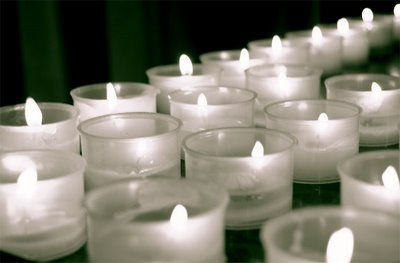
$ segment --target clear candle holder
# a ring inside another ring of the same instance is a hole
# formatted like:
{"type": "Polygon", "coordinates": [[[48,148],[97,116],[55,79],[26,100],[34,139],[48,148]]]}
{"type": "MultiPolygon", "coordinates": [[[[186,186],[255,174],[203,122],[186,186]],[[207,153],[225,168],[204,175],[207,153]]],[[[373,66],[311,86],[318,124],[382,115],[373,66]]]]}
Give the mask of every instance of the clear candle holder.
{"type": "Polygon", "coordinates": [[[84,196],[83,177],[85,162],[83,158],[77,154],[64,151],[37,150],[35,151],[20,151],[0,153],[0,250],[28,260],[37,261],[45,261],[57,259],[73,253],[79,249],[86,241],[86,214],[82,206],[84,196]]]}
{"type": "Polygon", "coordinates": [[[290,133],[297,138],[299,143],[294,150],[294,181],[298,183],[320,184],[336,182],[339,181],[339,176],[336,170],[336,166],[339,161],[346,159],[358,153],[359,149],[359,117],[361,110],[358,106],[345,102],[330,100],[293,100],[273,103],[265,107],[266,127],[290,133]],[[325,119],[320,117],[325,115],[325,119]]]}
{"type": "Polygon", "coordinates": [[[299,209],[287,214],[269,221],[262,228],[261,238],[266,256],[266,262],[273,263],[285,262],[290,263],[345,262],[398,262],[400,258],[399,249],[400,245],[399,224],[398,219],[387,214],[347,207],[328,206],[299,209]],[[329,253],[327,253],[328,242],[330,246],[329,253]],[[353,239],[349,234],[351,230],[353,239]]]}
{"type": "Polygon", "coordinates": [[[391,185],[385,186],[383,182],[383,174],[389,166],[392,166],[395,172],[391,175],[395,178],[400,174],[399,165],[400,151],[378,151],[362,153],[343,161],[338,164],[338,169],[341,179],[341,204],[351,206],[374,210],[382,212],[391,213],[400,219],[400,189],[392,189],[391,185]]]}
{"type": "Polygon", "coordinates": [[[171,177],[180,177],[180,151],[178,135],[182,124],[180,120],[168,115],[152,113],[122,113],[102,116],[83,121],[77,128],[81,134],[82,156],[87,160],[87,167],[85,173],[85,186],[89,189],[103,185],[119,179],[130,177],[143,177],[160,174],[171,177]]]}
{"type": "Polygon", "coordinates": [[[19,104],[11,106],[5,106],[0,108],[0,151],[11,151],[37,149],[43,149],[62,150],[79,153],[79,134],[77,129],[79,114],[78,110],[71,105],[59,103],[38,103],[43,119],[42,124],[37,126],[28,126],[25,117],[25,104],[19,104]]]}
{"type": "Polygon", "coordinates": [[[398,132],[398,123],[400,123],[400,82],[399,78],[382,74],[347,74],[329,78],[324,82],[327,89],[327,98],[341,100],[356,104],[362,108],[360,123],[360,146],[383,146],[395,144],[399,143],[398,132]],[[377,90],[372,91],[372,87],[373,81],[380,86],[377,90]]]}
{"type": "Polygon", "coordinates": [[[268,104],[278,101],[292,99],[316,99],[320,98],[320,80],[322,73],[322,69],[313,68],[306,65],[282,64],[270,64],[253,67],[247,70],[247,88],[257,93],[255,118],[256,126],[265,127],[265,119],[263,109],[268,104]]]}
{"type": "Polygon", "coordinates": [[[160,94],[157,95],[157,112],[168,114],[170,106],[169,103],[168,94],[176,90],[200,86],[209,86],[218,85],[222,69],[219,67],[212,67],[199,64],[193,64],[193,75],[182,75],[178,65],[167,65],[154,67],[146,71],[150,84],[160,90],[160,94]]]}
{"type": "Polygon", "coordinates": [[[90,260],[94,262],[189,262],[221,262],[225,261],[224,250],[224,213],[229,200],[227,192],[216,185],[199,181],[183,179],[147,178],[126,180],[96,189],[87,195],[85,202],[89,217],[88,222],[88,248],[90,260]],[[175,212],[177,204],[181,205],[179,213],[175,212]]]}
{"type": "Polygon", "coordinates": [[[81,122],[88,119],[107,114],[129,112],[156,112],[156,97],[159,92],[158,89],[146,84],[130,82],[124,82],[120,83],[112,83],[111,85],[115,92],[116,98],[113,99],[107,98],[107,85],[111,83],[102,83],[83,86],[73,89],[70,93],[74,102],[74,106],[78,108],[80,113],[80,120],[81,122]]]}
{"type": "Polygon", "coordinates": [[[292,202],[293,156],[293,149],[297,141],[294,137],[277,131],[260,128],[220,128],[201,132],[190,135],[184,140],[183,145],[185,152],[186,177],[209,181],[227,189],[230,195],[230,202],[227,210],[226,225],[227,229],[249,229],[258,228],[266,220],[283,214],[291,210],[292,202]]]}

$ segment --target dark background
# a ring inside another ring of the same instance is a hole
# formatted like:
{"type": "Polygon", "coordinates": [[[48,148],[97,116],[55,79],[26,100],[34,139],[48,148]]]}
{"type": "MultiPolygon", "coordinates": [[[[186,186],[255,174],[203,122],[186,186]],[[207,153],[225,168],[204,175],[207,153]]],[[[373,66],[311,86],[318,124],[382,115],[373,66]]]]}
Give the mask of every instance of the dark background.
{"type": "Polygon", "coordinates": [[[176,63],[181,53],[187,53],[196,63],[201,53],[226,49],[238,49],[246,46],[249,41],[264,38],[269,38],[276,34],[282,36],[288,31],[310,28],[317,23],[335,23],[341,17],[360,17],[363,7],[370,7],[376,13],[393,13],[393,8],[397,1],[315,1],[220,1],[216,2],[172,1],[1,1],[1,71],[0,106],[25,102],[26,96],[32,96],[38,101],[54,101],[71,103],[69,92],[72,88],[87,84],[112,81],[126,81],[147,82],[145,70],[156,65],[176,63]]]}

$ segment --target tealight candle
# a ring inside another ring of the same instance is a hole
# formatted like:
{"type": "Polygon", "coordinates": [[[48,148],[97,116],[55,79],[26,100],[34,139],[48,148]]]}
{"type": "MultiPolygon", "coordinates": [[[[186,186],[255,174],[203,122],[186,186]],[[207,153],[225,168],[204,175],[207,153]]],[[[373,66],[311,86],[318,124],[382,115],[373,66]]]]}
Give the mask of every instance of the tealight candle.
{"type": "Polygon", "coordinates": [[[329,78],[325,82],[327,90],[327,98],[347,101],[359,105],[362,109],[360,123],[360,145],[365,146],[381,146],[397,144],[399,140],[398,135],[398,126],[400,114],[400,79],[395,77],[381,74],[349,74],[329,78]]]}
{"type": "Polygon", "coordinates": [[[122,113],[102,116],[83,121],[77,128],[81,134],[82,156],[87,160],[87,167],[85,173],[86,187],[89,189],[123,178],[132,177],[142,177],[162,174],[163,176],[176,177],[180,177],[180,151],[178,138],[178,134],[181,127],[181,121],[168,115],[152,113],[122,113]]]}
{"type": "Polygon", "coordinates": [[[186,55],[182,55],[179,62],[179,65],[170,65],[154,67],[146,71],[150,84],[155,87],[160,89],[160,93],[157,97],[157,111],[161,113],[169,113],[169,103],[168,94],[173,91],[188,88],[199,86],[203,86],[218,85],[221,72],[221,67],[214,67],[197,64],[193,66],[190,60],[186,55]]]}
{"type": "Polygon", "coordinates": [[[276,102],[265,107],[266,119],[266,127],[290,133],[296,137],[299,142],[294,151],[294,158],[295,166],[294,181],[301,183],[329,183],[339,181],[339,176],[336,170],[336,166],[339,161],[346,159],[358,153],[359,147],[359,116],[361,109],[355,105],[345,102],[329,100],[294,100],[288,101],[276,102]]]}
{"type": "Polygon", "coordinates": [[[288,134],[262,128],[237,128],[224,128],[205,131],[190,135],[184,140],[183,145],[185,152],[186,177],[205,180],[228,189],[230,196],[230,202],[227,210],[226,221],[227,229],[243,229],[258,228],[266,220],[283,214],[291,210],[292,200],[293,154],[293,148],[296,143],[296,139],[288,134]]]}
{"type": "Polygon", "coordinates": [[[262,228],[261,239],[267,256],[266,263],[326,263],[375,262],[398,262],[400,258],[399,250],[400,244],[399,223],[397,218],[387,214],[347,207],[343,208],[342,207],[318,207],[298,209],[289,214],[268,221],[262,228]]]}
{"type": "Polygon", "coordinates": [[[181,131],[181,139],[190,134],[201,130],[224,127],[252,127],[254,123],[253,119],[256,94],[250,90],[230,87],[196,87],[195,89],[178,91],[170,93],[170,99],[171,115],[181,120],[183,124],[181,131]]]}
{"type": "Polygon", "coordinates": [[[248,43],[249,50],[251,56],[263,58],[263,57],[267,58],[269,63],[283,63],[304,64],[308,64],[310,60],[310,45],[307,41],[296,39],[282,39],[276,35],[271,39],[265,39],[252,41],[248,43]]]}
{"type": "Polygon", "coordinates": [[[32,98],[28,98],[25,104],[20,104],[12,106],[5,106],[0,108],[0,151],[11,151],[29,149],[49,149],[69,151],[79,153],[79,136],[77,128],[79,114],[77,109],[70,105],[59,103],[41,103],[37,104],[32,98]]]}
{"type": "Polygon", "coordinates": [[[393,33],[394,37],[398,42],[400,39],[400,4],[396,4],[394,8],[393,28],[393,33]]]}
{"type": "Polygon", "coordinates": [[[195,262],[221,262],[225,261],[224,250],[224,215],[229,198],[225,190],[216,185],[204,182],[186,179],[145,178],[147,179],[126,180],[96,189],[88,194],[85,201],[89,216],[88,225],[89,232],[88,247],[90,260],[94,262],[195,262]]]}
{"type": "Polygon", "coordinates": [[[214,67],[212,68],[219,67],[223,69],[221,73],[219,85],[223,86],[245,88],[246,86],[246,79],[245,70],[251,67],[265,63],[268,61],[264,58],[254,58],[249,56],[247,49],[243,49],[241,50],[235,50],[221,51],[206,53],[200,56],[200,60],[204,65],[214,67]]]}
{"type": "Polygon", "coordinates": [[[399,171],[399,163],[400,151],[375,151],[360,154],[339,163],[338,168],[341,179],[341,201],[342,205],[348,205],[395,214],[399,219],[400,213],[400,200],[399,171]]]}
{"type": "Polygon", "coordinates": [[[158,90],[150,85],[139,83],[128,83],[108,83],[88,85],[73,89],[70,93],[74,102],[74,106],[78,108],[80,112],[80,121],[99,116],[113,113],[134,112],[156,112],[156,97],[158,90]]]}
{"type": "Polygon", "coordinates": [[[86,216],[81,204],[84,196],[83,183],[83,174],[85,166],[85,162],[83,158],[74,153],[59,151],[42,150],[38,151],[23,151],[0,153],[0,250],[29,260],[44,261],[56,259],[74,252],[80,248],[86,241],[86,216]]]}
{"type": "Polygon", "coordinates": [[[257,126],[265,127],[265,119],[263,111],[263,108],[270,103],[282,100],[295,99],[316,99],[320,97],[320,79],[322,72],[322,70],[303,65],[279,64],[273,64],[254,67],[246,71],[247,77],[247,88],[256,92],[258,96],[256,100],[256,111],[255,118],[257,126]]]}
{"type": "Polygon", "coordinates": [[[342,67],[342,37],[335,35],[323,35],[320,28],[318,26],[314,26],[313,30],[291,32],[287,33],[286,36],[293,39],[303,39],[309,41],[311,45],[310,56],[310,64],[315,67],[323,69],[325,75],[331,75],[335,73],[340,72],[342,67]]]}

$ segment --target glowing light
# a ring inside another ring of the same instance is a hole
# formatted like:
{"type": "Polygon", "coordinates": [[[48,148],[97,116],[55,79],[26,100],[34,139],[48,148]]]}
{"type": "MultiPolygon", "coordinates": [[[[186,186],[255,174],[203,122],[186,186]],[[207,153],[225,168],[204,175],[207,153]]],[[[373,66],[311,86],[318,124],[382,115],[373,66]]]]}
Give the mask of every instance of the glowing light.
{"type": "Polygon", "coordinates": [[[179,66],[181,74],[182,75],[192,75],[193,73],[193,67],[192,63],[190,59],[187,55],[183,54],[182,54],[179,59],[179,66]]]}
{"type": "Polygon", "coordinates": [[[385,170],[382,175],[382,179],[384,187],[390,190],[392,190],[396,191],[400,190],[400,184],[398,175],[394,167],[392,166],[388,166],[385,170]]]}
{"type": "Polygon", "coordinates": [[[347,19],[346,18],[342,18],[337,21],[337,29],[340,35],[347,35],[349,32],[349,24],[347,19]]]}
{"type": "Polygon", "coordinates": [[[328,115],[327,114],[323,112],[323,113],[320,114],[318,118],[318,121],[323,122],[325,122],[329,120],[328,115]]]}
{"type": "Polygon", "coordinates": [[[250,63],[249,53],[247,49],[243,48],[240,53],[240,55],[239,62],[242,69],[245,70],[248,68],[249,68],[249,61],[250,63]]]}
{"type": "Polygon", "coordinates": [[[180,227],[186,224],[188,220],[188,216],[186,208],[183,205],[179,204],[175,206],[172,212],[170,218],[170,224],[176,227],[180,227]]]}
{"type": "Polygon", "coordinates": [[[400,18],[400,4],[396,4],[394,8],[394,15],[396,18],[400,18]]]}
{"type": "Polygon", "coordinates": [[[376,82],[372,82],[371,87],[371,92],[374,94],[381,94],[382,90],[381,86],[377,83],[376,82]]]}
{"type": "Polygon", "coordinates": [[[42,123],[42,113],[38,105],[33,98],[29,97],[26,99],[25,108],[25,117],[27,125],[31,127],[40,126],[42,123]]]}
{"type": "Polygon", "coordinates": [[[281,54],[282,50],[283,49],[281,40],[279,36],[275,35],[274,35],[272,39],[272,43],[271,44],[272,48],[272,52],[274,56],[281,54]]]}
{"type": "Polygon", "coordinates": [[[287,75],[287,69],[286,67],[282,65],[283,66],[279,66],[275,69],[278,71],[278,85],[281,90],[282,90],[282,94],[286,97],[289,97],[290,94],[289,89],[289,85],[287,75]]]}
{"type": "Polygon", "coordinates": [[[35,167],[31,165],[31,167],[26,168],[19,176],[17,180],[17,191],[19,195],[26,197],[30,197],[34,192],[36,188],[37,182],[37,172],[35,167]]]}
{"type": "Polygon", "coordinates": [[[326,254],[326,259],[327,263],[350,263],[353,254],[354,242],[354,237],[351,229],[344,227],[339,230],[334,232],[330,237],[327,247],[326,254]]]}
{"type": "Polygon", "coordinates": [[[262,144],[260,143],[262,142],[256,141],[254,145],[251,153],[251,157],[255,158],[259,158],[264,156],[264,148],[262,144]]]}
{"type": "Polygon", "coordinates": [[[374,15],[373,14],[372,10],[369,8],[364,8],[362,12],[362,20],[367,23],[371,23],[373,20],[374,15]]]}
{"type": "Polygon", "coordinates": [[[206,107],[208,104],[206,96],[205,97],[204,93],[201,93],[198,97],[197,101],[197,105],[200,107],[206,107]]]}
{"type": "Polygon", "coordinates": [[[322,41],[323,41],[323,36],[321,30],[318,26],[314,26],[312,30],[312,41],[314,45],[321,45],[322,41]]]}

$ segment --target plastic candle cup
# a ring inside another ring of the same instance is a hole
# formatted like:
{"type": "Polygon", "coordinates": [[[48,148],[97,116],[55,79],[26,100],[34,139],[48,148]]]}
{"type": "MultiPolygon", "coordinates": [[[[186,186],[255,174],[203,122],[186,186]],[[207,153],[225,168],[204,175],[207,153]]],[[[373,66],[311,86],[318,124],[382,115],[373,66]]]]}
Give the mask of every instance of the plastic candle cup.
{"type": "Polygon", "coordinates": [[[185,152],[186,177],[209,181],[227,189],[230,195],[230,202],[227,210],[226,225],[227,229],[247,229],[258,228],[266,220],[283,214],[291,210],[292,202],[293,156],[293,148],[296,143],[296,139],[288,134],[262,128],[224,128],[204,131],[190,135],[184,140],[183,145],[185,152]]]}
{"type": "Polygon", "coordinates": [[[304,64],[308,64],[310,61],[310,45],[307,41],[298,39],[281,39],[277,35],[270,39],[265,39],[252,41],[248,43],[250,55],[254,57],[267,58],[269,63],[283,63],[304,64]]]}
{"type": "Polygon", "coordinates": [[[269,65],[264,65],[251,68],[246,71],[247,77],[247,88],[256,92],[257,93],[255,118],[256,126],[265,127],[265,119],[263,109],[265,106],[276,101],[292,99],[316,99],[320,97],[320,81],[322,70],[303,65],[283,64],[273,64],[269,65]]]}
{"type": "Polygon", "coordinates": [[[186,262],[223,262],[225,258],[224,253],[224,220],[225,210],[229,199],[226,190],[206,182],[183,179],[148,178],[127,180],[98,188],[88,194],[85,201],[89,216],[88,225],[89,232],[88,245],[90,260],[94,262],[186,262]]]}
{"type": "Polygon", "coordinates": [[[246,78],[245,71],[247,68],[266,63],[266,58],[254,58],[250,57],[248,52],[245,48],[241,50],[237,50],[219,51],[214,52],[206,53],[200,56],[200,60],[205,66],[209,66],[213,68],[218,67],[222,68],[219,85],[231,87],[246,88],[246,78]]]}
{"type": "Polygon", "coordinates": [[[347,101],[356,104],[362,108],[360,124],[360,145],[365,146],[384,146],[398,143],[398,124],[400,121],[400,82],[399,78],[387,75],[379,74],[348,74],[329,78],[324,82],[327,89],[327,98],[347,101]]]}
{"type": "Polygon", "coordinates": [[[336,166],[339,161],[346,159],[358,153],[359,147],[359,115],[361,110],[358,106],[345,102],[330,100],[294,100],[288,101],[276,102],[265,107],[266,127],[290,133],[298,139],[298,144],[295,148],[294,153],[294,181],[300,183],[315,183],[319,184],[335,182],[339,181],[339,176],[336,170],[336,166]]]}
{"type": "Polygon", "coordinates": [[[218,85],[222,68],[218,67],[212,67],[199,64],[192,65],[189,58],[186,56],[187,59],[180,59],[180,65],[173,65],[157,66],[146,71],[150,84],[161,90],[157,97],[157,111],[161,113],[169,113],[170,104],[169,103],[168,94],[173,91],[188,88],[199,86],[205,86],[218,85]]]}
{"type": "Polygon", "coordinates": [[[78,124],[78,120],[79,114],[77,109],[70,105],[59,103],[42,103],[36,104],[33,99],[28,97],[27,104],[21,104],[10,106],[5,106],[0,108],[0,151],[11,151],[33,149],[45,149],[62,150],[79,153],[79,134],[76,128],[78,124]]]}
{"type": "Polygon", "coordinates": [[[0,153],[0,250],[32,261],[44,261],[56,259],[72,253],[79,249],[86,242],[86,215],[81,203],[84,197],[83,176],[85,162],[82,157],[74,153],[62,151],[37,150],[35,151],[20,151],[4,153],[0,153]]]}
{"type": "Polygon", "coordinates": [[[267,256],[266,263],[326,263],[375,262],[398,262],[400,258],[399,250],[400,244],[399,223],[397,218],[387,214],[347,207],[327,207],[303,208],[266,222],[261,231],[261,239],[267,256]]]}
{"type": "Polygon", "coordinates": [[[310,64],[315,67],[323,69],[324,75],[331,75],[341,71],[342,67],[342,37],[335,35],[323,35],[320,28],[316,26],[311,30],[290,32],[285,35],[290,39],[303,39],[309,41],[311,46],[310,53],[310,64]]]}
{"type": "Polygon", "coordinates": [[[85,173],[86,187],[89,189],[106,184],[119,179],[130,177],[142,177],[161,174],[171,177],[180,177],[180,151],[178,138],[178,134],[181,127],[181,121],[173,117],[167,115],[154,113],[122,113],[102,116],[83,121],[77,128],[81,134],[82,156],[87,160],[87,167],[85,173]]]}
{"type": "Polygon", "coordinates": [[[191,90],[176,91],[169,94],[170,98],[171,115],[181,120],[183,124],[181,131],[181,140],[189,134],[199,131],[215,128],[226,127],[252,127],[254,124],[254,107],[256,94],[250,90],[238,88],[226,87],[198,87],[191,90]]]}
{"type": "Polygon", "coordinates": [[[341,178],[341,201],[342,205],[352,206],[379,211],[383,212],[390,213],[400,218],[400,199],[399,174],[399,165],[400,151],[375,151],[373,152],[363,153],[341,162],[338,166],[338,170],[341,178]]]}
{"type": "Polygon", "coordinates": [[[95,117],[114,113],[133,112],[156,112],[156,97],[158,90],[150,85],[139,83],[127,83],[107,83],[88,85],[76,88],[70,92],[74,102],[74,106],[78,108],[80,112],[80,121],[95,117]]]}

